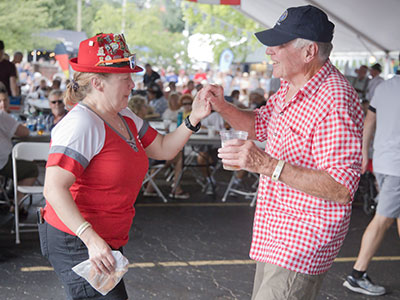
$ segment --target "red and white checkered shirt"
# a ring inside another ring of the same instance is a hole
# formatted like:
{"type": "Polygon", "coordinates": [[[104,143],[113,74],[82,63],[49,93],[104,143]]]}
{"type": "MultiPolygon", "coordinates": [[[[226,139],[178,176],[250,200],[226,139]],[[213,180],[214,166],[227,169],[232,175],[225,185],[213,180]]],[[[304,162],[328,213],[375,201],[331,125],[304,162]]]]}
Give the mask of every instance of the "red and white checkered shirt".
{"type": "MultiPolygon", "coordinates": [[[[255,111],[255,129],[258,141],[267,141],[265,151],[273,157],[294,165],[312,169],[325,170],[338,182],[346,187],[353,197],[358,185],[362,158],[361,154],[363,115],[356,92],[344,77],[328,60],[324,65],[291,100],[285,103],[285,98],[289,85],[287,81],[282,81],[280,90],[270,98],[265,106],[255,111]]],[[[255,260],[274,264],[296,272],[314,275],[323,273],[329,269],[338,253],[348,230],[351,212],[351,204],[344,205],[312,196],[288,186],[281,182],[272,182],[269,176],[261,176],[253,228],[253,236],[250,257],[255,260]]]]}

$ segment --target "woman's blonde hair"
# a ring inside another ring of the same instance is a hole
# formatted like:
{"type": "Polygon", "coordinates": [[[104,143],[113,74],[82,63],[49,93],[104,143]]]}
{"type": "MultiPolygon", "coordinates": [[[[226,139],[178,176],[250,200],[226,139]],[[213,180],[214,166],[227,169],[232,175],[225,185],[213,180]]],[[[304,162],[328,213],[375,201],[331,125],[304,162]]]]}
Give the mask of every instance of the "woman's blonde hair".
{"type": "Polygon", "coordinates": [[[105,73],[95,73],[79,72],[75,72],[73,78],[69,84],[67,85],[65,94],[64,98],[64,102],[68,109],[72,108],[76,104],[82,100],[90,93],[92,89],[91,80],[94,77],[106,78],[111,74],[105,73]]]}

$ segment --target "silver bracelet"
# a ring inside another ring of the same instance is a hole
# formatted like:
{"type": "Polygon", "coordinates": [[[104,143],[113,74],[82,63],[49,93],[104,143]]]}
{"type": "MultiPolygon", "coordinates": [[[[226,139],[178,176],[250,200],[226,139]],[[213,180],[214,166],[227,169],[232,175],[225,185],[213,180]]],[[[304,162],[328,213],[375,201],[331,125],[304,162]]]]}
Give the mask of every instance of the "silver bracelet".
{"type": "Polygon", "coordinates": [[[81,234],[87,229],[92,226],[91,225],[89,222],[86,221],[80,225],[76,231],[76,235],[80,238],[81,234]]]}

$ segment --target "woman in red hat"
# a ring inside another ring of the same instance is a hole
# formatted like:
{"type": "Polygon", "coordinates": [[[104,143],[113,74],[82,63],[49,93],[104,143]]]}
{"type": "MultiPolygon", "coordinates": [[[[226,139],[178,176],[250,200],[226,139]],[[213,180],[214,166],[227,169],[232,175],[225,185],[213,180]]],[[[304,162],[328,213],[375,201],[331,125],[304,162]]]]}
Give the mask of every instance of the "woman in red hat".
{"type": "Polygon", "coordinates": [[[71,59],[70,64],[75,71],[73,79],[67,88],[65,99],[66,105],[73,108],[57,125],[52,132],[52,140],[46,170],[44,189],[46,204],[44,211],[44,219],[39,227],[42,252],[49,260],[65,287],[70,299],[100,298],[105,299],[128,299],[123,280],[104,297],[90,286],[85,280],[74,273],[70,268],[89,258],[95,271],[110,274],[115,270],[115,261],[111,250],[121,250],[128,240],[128,235],[135,212],[134,203],[148,168],[148,157],[159,160],[173,159],[183,147],[193,132],[200,128],[200,120],[209,114],[211,109],[206,97],[208,89],[204,89],[194,101],[192,113],[183,124],[173,132],[164,136],[159,134],[144,121],[127,108],[128,98],[134,86],[130,73],[143,71],[136,63],[136,57],[129,52],[123,35],[113,34],[100,34],[81,42],[77,58],[71,59]]]}

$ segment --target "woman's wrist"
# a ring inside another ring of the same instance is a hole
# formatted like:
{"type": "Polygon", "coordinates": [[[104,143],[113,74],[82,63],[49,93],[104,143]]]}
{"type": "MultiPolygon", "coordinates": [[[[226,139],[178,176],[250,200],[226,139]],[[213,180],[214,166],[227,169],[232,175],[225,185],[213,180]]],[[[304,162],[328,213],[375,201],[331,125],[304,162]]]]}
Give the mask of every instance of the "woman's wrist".
{"type": "Polygon", "coordinates": [[[189,120],[192,126],[195,126],[193,127],[197,126],[197,124],[202,120],[198,118],[197,118],[191,114],[190,116],[189,114],[189,120]]]}

